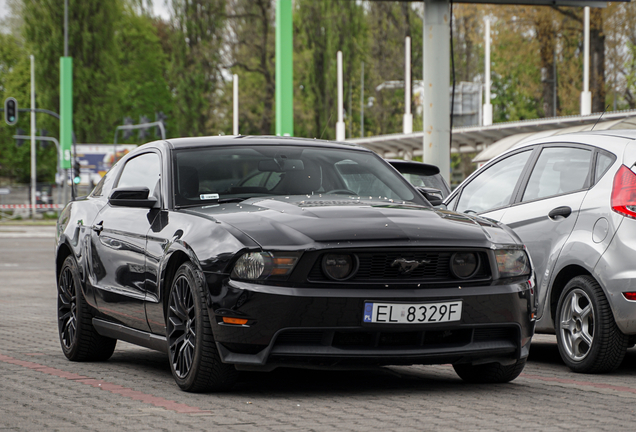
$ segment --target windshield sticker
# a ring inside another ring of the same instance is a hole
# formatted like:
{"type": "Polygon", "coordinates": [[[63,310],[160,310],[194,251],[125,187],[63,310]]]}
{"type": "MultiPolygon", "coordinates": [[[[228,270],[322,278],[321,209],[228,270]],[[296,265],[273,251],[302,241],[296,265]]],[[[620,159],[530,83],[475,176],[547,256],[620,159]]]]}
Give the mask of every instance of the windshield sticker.
{"type": "Polygon", "coordinates": [[[200,194],[200,199],[203,200],[217,200],[219,199],[219,195],[217,194],[200,194]]]}

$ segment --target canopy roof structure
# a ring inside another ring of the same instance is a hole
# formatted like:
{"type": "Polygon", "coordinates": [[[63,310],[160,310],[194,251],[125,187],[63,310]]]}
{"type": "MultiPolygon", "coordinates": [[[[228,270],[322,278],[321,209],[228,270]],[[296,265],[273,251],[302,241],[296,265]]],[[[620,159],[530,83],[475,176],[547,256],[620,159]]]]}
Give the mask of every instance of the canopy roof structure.
{"type": "MultiPolygon", "coordinates": [[[[482,163],[497,155],[518,143],[535,138],[572,132],[591,130],[626,129],[636,129],[636,110],[626,110],[606,113],[594,113],[590,115],[582,116],[578,115],[498,123],[488,126],[474,126],[452,129],[451,152],[456,153],[481,152],[472,162],[482,163]]],[[[392,134],[370,137],[350,139],[346,141],[366,147],[386,158],[409,158],[423,155],[422,143],[424,132],[415,132],[411,134],[392,134]]]]}
{"type": "MultiPolygon", "coordinates": [[[[610,0],[592,0],[588,1],[584,0],[456,0],[455,3],[473,3],[496,4],[534,5],[569,6],[583,7],[587,6],[592,7],[606,7],[610,0]]],[[[617,0],[620,1],[624,1],[628,2],[631,0],[617,0]]]]}

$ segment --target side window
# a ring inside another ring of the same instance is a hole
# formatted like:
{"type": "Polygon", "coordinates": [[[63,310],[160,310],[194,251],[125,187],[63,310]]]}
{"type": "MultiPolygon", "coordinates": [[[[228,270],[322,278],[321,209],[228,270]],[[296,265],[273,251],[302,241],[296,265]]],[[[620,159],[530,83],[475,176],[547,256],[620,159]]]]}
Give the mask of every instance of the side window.
{"type": "Polygon", "coordinates": [[[598,182],[603,175],[604,175],[615,160],[615,158],[607,154],[601,153],[599,152],[597,155],[597,159],[595,171],[595,182],[598,182]]]}
{"type": "Polygon", "coordinates": [[[563,147],[549,147],[543,149],[534,167],[522,199],[523,202],[576,191],[584,188],[589,176],[592,152],[586,149],[563,147]]]}
{"type": "Polygon", "coordinates": [[[113,186],[113,184],[117,176],[117,170],[118,164],[114,164],[111,168],[102,178],[92,191],[91,196],[95,197],[107,195],[109,194],[113,186]]]}
{"type": "Polygon", "coordinates": [[[508,157],[487,168],[473,179],[468,185],[464,187],[460,197],[456,211],[461,212],[469,211],[478,213],[507,205],[509,202],[517,182],[532,152],[531,149],[508,157]]]}
{"type": "Polygon", "coordinates": [[[160,175],[160,161],[159,156],[155,153],[146,153],[129,160],[124,167],[121,177],[119,179],[117,187],[147,187],[150,191],[151,196],[158,190],[160,175]]]}

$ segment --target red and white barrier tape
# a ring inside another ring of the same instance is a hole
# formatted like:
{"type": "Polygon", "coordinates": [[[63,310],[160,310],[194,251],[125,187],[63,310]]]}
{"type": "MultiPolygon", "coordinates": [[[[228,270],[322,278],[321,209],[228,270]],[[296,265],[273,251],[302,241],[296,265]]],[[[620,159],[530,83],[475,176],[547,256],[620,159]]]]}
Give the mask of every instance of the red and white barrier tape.
{"type": "MultiPolygon", "coordinates": [[[[0,209],[29,209],[33,207],[31,204],[8,204],[4,205],[0,205],[0,209]]],[[[62,209],[65,207],[60,204],[36,204],[35,207],[37,209],[62,209]]]]}

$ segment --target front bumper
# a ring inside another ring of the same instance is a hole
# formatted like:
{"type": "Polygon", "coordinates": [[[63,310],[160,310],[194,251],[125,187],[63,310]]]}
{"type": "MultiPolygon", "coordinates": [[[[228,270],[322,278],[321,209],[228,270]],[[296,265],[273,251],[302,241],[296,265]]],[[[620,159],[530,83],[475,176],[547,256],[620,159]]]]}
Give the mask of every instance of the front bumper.
{"type": "Polygon", "coordinates": [[[213,332],[222,361],[245,367],[261,367],[269,369],[279,366],[389,365],[498,362],[506,365],[527,356],[534,329],[534,296],[528,282],[476,287],[428,288],[424,289],[395,287],[378,289],[343,288],[296,288],[253,284],[226,279],[220,288],[212,289],[207,303],[213,332]],[[463,300],[462,320],[448,323],[396,324],[363,323],[364,301],[401,302],[421,303],[463,300]],[[223,316],[248,319],[247,325],[223,324],[223,316]]]}

